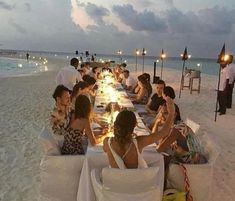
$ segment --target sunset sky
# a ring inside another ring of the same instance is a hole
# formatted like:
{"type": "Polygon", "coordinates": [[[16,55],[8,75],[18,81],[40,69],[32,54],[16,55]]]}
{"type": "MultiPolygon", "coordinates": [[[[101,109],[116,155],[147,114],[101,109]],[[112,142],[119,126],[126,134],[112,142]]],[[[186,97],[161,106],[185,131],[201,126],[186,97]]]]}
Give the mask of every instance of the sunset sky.
{"type": "Polygon", "coordinates": [[[196,57],[216,57],[225,41],[227,48],[230,53],[235,53],[235,0],[196,0],[192,1],[186,0],[120,0],[113,1],[107,0],[39,0],[0,0],[0,49],[13,49],[61,51],[66,51],[73,52],[76,50],[83,51],[88,50],[92,52],[101,53],[114,54],[120,48],[125,54],[132,54],[135,48],[146,48],[149,55],[158,55],[163,47],[169,56],[178,56],[187,45],[190,52],[196,57]]]}

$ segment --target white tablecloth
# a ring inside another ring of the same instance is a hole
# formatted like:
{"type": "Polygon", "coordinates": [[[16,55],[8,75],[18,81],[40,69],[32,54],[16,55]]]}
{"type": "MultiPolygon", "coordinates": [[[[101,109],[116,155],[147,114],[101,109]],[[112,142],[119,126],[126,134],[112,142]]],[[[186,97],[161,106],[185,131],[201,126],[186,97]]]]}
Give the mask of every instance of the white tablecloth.
{"type": "MultiPolygon", "coordinates": [[[[102,145],[98,145],[94,147],[88,147],[86,158],[84,162],[81,174],[77,198],[78,201],[96,201],[95,195],[91,181],[91,169],[101,169],[109,165],[107,155],[103,151],[102,145]]],[[[156,152],[155,146],[149,146],[144,149],[143,154],[144,158],[149,166],[159,166],[159,184],[162,188],[160,189],[163,190],[164,180],[164,161],[162,155],[156,152]]],[[[98,83],[99,87],[96,97],[94,107],[94,112],[101,113],[105,111],[105,107],[108,103],[112,101],[112,94],[105,94],[105,88],[102,83],[98,83]],[[96,107],[102,105],[104,107],[96,107]]],[[[127,93],[123,90],[121,85],[118,83],[114,83],[116,87],[113,92],[117,99],[118,104],[122,107],[125,107],[134,109],[134,106],[130,99],[127,98],[127,93]]],[[[137,112],[135,112],[137,119],[137,125],[134,131],[135,135],[149,135],[150,133],[148,127],[147,129],[137,112]]]]}

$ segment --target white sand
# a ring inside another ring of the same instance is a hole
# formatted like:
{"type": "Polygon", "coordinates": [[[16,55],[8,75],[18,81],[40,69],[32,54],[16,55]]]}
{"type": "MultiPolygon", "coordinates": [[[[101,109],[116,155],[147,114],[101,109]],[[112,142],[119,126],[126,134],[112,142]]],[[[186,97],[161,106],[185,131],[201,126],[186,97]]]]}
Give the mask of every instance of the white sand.
{"type": "MultiPolygon", "coordinates": [[[[55,79],[56,71],[49,71],[33,76],[6,78],[0,79],[0,90],[1,94],[0,103],[0,146],[0,200],[5,201],[31,201],[38,200],[39,196],[39,186],[40,182],[39,173],[39,165],[42,154],[38,143],[37,136],[45,123],[53,106],[54,102],[51,96],[55,87],[55,79]]],[[[235,190],[235,158],[233,154],[235,154],[235,101],[233,101],[233,109],[227,110],[227,114],[223,116],[219,116],[216,124],[214,121],[215,99],[216,94],[215,90],[217,78],[214,76],[203,75],[202,82],[201,93],[194,92],[191,96],[188,89],[183,90],[181,100],[178,99],[180,72],[172,69],[164,69],[163,77],[167,84],[173,86],[177,93],[177,97],[176,101],[181,109],[181,114],[183,118],[189,117],[200,124],[202,130],[207,132],[211,138],[215,141],[221,149],[221,153],[217,161],[214,173],[213,190],[213,201],[230,200],[235,200],[232,195],[235,190]]],[[[48,69],[52,69],[56,66],[60,67],[64,66],[65,61],[49,60],[48,69]]]]}

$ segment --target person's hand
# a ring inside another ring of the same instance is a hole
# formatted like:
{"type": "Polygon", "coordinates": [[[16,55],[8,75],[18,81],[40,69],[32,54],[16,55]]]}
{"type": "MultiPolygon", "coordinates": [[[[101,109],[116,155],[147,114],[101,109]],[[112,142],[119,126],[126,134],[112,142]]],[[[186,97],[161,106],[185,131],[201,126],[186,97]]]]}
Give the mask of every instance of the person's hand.
{"type": "Polygon", "coordinates": [[[169,114],[175,114],[175,107],[174,102],[171,98],[167,96],[166,99],[167,110],[169,114]]]}

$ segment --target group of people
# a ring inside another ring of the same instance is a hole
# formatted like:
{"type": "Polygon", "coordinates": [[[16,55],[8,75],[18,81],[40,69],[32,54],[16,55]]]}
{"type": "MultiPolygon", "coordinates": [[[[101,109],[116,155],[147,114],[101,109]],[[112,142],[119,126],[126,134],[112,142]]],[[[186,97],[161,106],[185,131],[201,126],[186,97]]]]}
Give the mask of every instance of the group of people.
{"type": "Polygon", "coordinates": [[[229,55],[228,59],[227,60],[220,63],[221,69],[220,74],[220,78],[218,96],[219,108],[217,112],[219,112],[220,115],[222,115],[226,114],[226,109],[231,109],[232,107],[232,99],[233,91],[235,80],[235,65],[233,62],[233,55],[229,55]]]}
{"type": "Polygon", "coordinates": [[[81,64],[79,69],[79,63],[77,58],[71,59],[70,66],[62,68],[58,73],[56,78],[57,86],[54,92],[53,97],[55,101],[55,106],[51,114],[50,123],[52,129],[55,136],[62,136],[61,154],[85,154],[88,142],[93,146],[103,142],[103,149],[107,154],[110,166],[114,168],[135,168],[148,167],[141,155],[143,148],[150,144],[157,143],[157,152],[164,152],[169,149],[180,150],[182,154],[188,151],[187,145],[182,146],[182,141],[186,140],[185,135],[189,128],[185,129],[175,126],[181,119],[178,106],[174,102],[175,95],[173,87],[165,86],[165,82],[161,80],[154,84],[155,88],[155,93],[153,93],[149,74],[145,73],[135,78],[131,76],[129,70],[123,69],[121,65],[116,65],[113,69],[108,62],[102,68],[98,66],[91,69],[89,67],[89,63],[81,64]],[[99,115],[93,111],[93,107],[97,89],[96,81],[102,78],[102,72],[108,71],[116,80],[122,84],[132,102],[136,106],[140,105],[146,110],[139,113],[145,121],[146,126],[151,130],[151,135],[137,136],[133,133],[137,123],[136,116],[134,112],[127,110],[120,110],[113,125],[113,137],[107,137],[107,127],[103,126],[99,133],[92,130],[92,122],[99,123],[99,115]]]}

